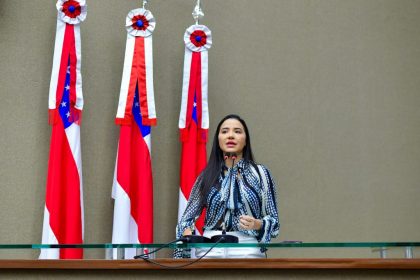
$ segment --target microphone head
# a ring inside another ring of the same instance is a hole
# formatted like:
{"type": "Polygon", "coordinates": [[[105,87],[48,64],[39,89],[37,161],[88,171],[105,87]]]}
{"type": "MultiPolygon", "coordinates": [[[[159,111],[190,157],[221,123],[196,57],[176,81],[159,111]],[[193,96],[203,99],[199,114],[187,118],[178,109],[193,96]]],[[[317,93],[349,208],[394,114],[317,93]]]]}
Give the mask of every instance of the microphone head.
{"type": "Polygon", "coordinates": [[[236,160],[237,158],[237,157],[236,153],[232,153],[231,156],[232,160],[236,160]]]}
{"type": "Polygon", "coordinates": [[[225,153],[224,158],[224,160],[226,160],[231,157],[231,153],[230,152],[226,152],[228,153],[225,153]]]}

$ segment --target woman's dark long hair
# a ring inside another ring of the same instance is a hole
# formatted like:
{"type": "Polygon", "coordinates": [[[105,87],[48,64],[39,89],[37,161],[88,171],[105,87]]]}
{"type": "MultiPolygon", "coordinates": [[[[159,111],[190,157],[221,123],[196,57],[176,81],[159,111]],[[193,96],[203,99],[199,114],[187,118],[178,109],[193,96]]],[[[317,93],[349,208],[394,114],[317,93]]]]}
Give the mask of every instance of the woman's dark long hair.
{"type": "Polygon", "coordinates": [[[237,120],[241,123],[244,128],[246,139],[245,145],[242,152],[242,158],[247,162],[254,163],[254,157],[252,152],[250,135],[249,134],[248,128],[244,120],[240,116],[233,114],[231,114],[224,117],[219,123],[216,130],[214,135],[212,148],[208,163],[201,175],[200,188],[201,186],[200,197],[201,205],[206,206],[206,200],[207,196],[210,191],[211,187],[216,184],[220,175],[222,168],[224,165],[224,157],[223,152],[220,147],[218,137],[220,130],[221,125],[228,119],[233,119],[237,120]]]}

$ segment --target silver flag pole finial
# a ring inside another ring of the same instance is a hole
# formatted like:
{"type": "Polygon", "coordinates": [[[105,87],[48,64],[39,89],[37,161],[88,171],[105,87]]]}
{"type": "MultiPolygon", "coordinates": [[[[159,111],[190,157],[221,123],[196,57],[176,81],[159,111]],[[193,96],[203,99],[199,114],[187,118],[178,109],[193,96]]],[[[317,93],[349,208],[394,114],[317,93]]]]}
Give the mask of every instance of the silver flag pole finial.
{"type": "Polygon", "coordinates": [[[146,4],[150,1],[148,0],[143,0],[142,3],[142,8],[145,9],[146,4]]]}
{"type": "Polygon", "coordinates": [[[200,1],[201,0],[197,0],[196,6],[195,7],[192,13],[192,15],[196,23],[196,25],[198,25],[200,20],[204,17],[204,14],[201,8],[200,1]]]}

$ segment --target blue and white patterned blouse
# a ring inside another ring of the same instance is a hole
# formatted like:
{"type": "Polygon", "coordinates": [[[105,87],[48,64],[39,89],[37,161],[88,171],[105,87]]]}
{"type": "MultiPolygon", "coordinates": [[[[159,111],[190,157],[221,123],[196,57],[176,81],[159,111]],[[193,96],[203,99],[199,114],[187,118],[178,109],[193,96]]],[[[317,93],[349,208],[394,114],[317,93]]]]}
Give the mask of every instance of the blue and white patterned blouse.
{"type": "MultiPolygon", "coordinates": [[[[232,168],[224,168],[219,177],[219,183],[211,188],[206,201],[207,206],[204,226],[204,230],[220,230],[223,222],[227,231],[238,231],[257,238],[258,242],[265,243],[270,242],[271,238],[277,236],[279,232],[279,225],[278,212],[276,200],[276,189],[275,184],[269,171],[265,166],[258,164],[252,164],[248,161],[242,159],[232,168]],[[241,215],[249,215],[264,222],[260,230],[244,230],[239,225],[239,220],[241,215]]],[[[194,229],[194,224],[202,212],[203,207],[200,203],[200,186],[201,174],[195,184],[192,190],[184,213],[176,228],[176,238],[182,237],[184,230],[188,228],[194,229]]],[[[175,250],[174,257],[176,258],[181,257],[182,250],[175,250]]]]}

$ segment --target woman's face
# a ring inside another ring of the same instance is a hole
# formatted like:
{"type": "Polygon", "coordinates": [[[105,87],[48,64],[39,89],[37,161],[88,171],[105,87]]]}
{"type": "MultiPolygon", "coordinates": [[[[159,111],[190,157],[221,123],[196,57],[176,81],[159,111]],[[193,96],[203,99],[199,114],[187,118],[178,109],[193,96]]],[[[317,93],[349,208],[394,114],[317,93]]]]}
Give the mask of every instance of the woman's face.
{"type": "Polygon", "coordinates": [[[239,156],[242,156],[242,152],[246,144],[246,134],[243,126],[239,120],[235,119],[226,119],[222,124],[219,131],[218,136],[219,146],[224,153],[235,153],[239,156]]]}

